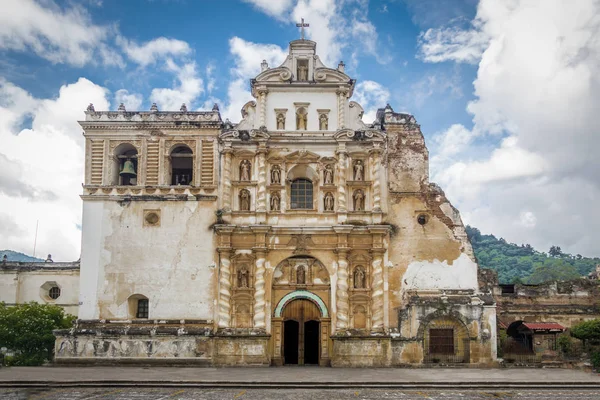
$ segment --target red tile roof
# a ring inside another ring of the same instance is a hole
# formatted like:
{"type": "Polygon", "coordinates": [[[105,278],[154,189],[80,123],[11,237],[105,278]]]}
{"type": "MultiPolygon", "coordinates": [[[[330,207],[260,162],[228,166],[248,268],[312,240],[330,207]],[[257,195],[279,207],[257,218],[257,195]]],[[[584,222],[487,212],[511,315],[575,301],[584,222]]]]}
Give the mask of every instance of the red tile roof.
{"type": "Polygon", "coordinates": [[[554,322],[536,322],[532,323],[528,322],[524,322],[523,325],[530,329],[535,331],[538,330],[557,330],[564,331],[566,328],[559,324],[554,322]]]}

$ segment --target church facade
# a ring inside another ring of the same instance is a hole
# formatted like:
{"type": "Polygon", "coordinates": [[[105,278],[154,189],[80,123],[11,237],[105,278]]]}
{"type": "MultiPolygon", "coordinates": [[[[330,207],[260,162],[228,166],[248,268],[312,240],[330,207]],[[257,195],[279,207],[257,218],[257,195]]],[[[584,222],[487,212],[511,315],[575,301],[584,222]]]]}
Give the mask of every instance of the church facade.
{"type": "Polygon", "coordinates": [[[396,366],[427,363],[492,363],[496,357],[496,309],[491,293],[478,283],[478,267],[459,214],[438,186],[429,182],[428,152],[419,126],[412,115],[395,112],[389,105],[378,110],[375,122],[365,125],[361,105],[351,100],[356,81],[345,74],[343,62],[333,69],[323,65],[316,53],[316,43],[305,39],[291,42],[289,55],[281,66],[270,67],[263,61],[261,73],[250,81],[254,99],[243,106],[241,122],[222,121],[217,105],[210,111],[161,112],[154,105],[149,112],[97,111],[90,105],[81,124],[86,140],[86,171],[83,198],[83,222],[79,318],[74,328],[55,332],[57,363],[167,363],[209,365],[260,365],[317,364],[323,366],[396,366]]]}

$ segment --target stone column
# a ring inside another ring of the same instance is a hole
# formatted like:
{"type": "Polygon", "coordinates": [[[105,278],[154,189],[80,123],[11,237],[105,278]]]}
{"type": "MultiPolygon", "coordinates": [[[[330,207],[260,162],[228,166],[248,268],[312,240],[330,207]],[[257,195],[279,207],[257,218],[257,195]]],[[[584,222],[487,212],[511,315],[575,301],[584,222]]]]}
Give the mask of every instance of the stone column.
{"type": "Polygon", "coordinates": [[[219,328],[228,328],[231,324],[231,271],[230,267],[231,263],[230,259],[231,251],[228,247],[227,249],[219,249],[220,260],[219,281],[219,320],[218,324],[219,328]]]}
{"type": "Polygon", "coordinates": [[[382,332],[384,328],[384,302],[383,298],[384,290],[383,267],[383,257],[384,249],[372,249],[372,269],[371,297],[372,331],[382,332]]]}
{"type": "Polygon", "coordinates": [[[349,325],[349,314],[348,285],[348,272],[347,249],[338,249],[337,252],[338,258],[336,302],[337,313],[336,326],[336,331],[342,331],[348,329],[349,325]]]}
{"type": "Polygon", "coordinates": [[[258,179],[257,182],[257,196],[256,211],[264,213],[267,209],[266,200],[267,171],[266,162],[266,154],[267,150],[261,145],[257,152],[258,179]]]}
{"type": "Polygon", "coordinates": [[[255,263],[255,271],[254,314],[254,328],[259,329],[266,329],[265,314],[265,253],[266,253],[264,249],[255,249],[256,260],[255,263]]]}
{"type": "Polygon", "coordinates": [[[346,102],[348,91],[344,89],[339,89],[336,93],[338,97],[338,129],[342,129],[345,128],[345,112],[346,102]]]}
{"type": "Polygon", "coordinates": [[[347,157],[347,153],[345,148],[341,148],[337,150],[338,160],[338,191],[337,208],[338,212],[345,213],[347,212],[346,203],[346,191],[347,157]]]}
{"type": "Polygon", "coordinates": [[[373,192],[373,212],[381,212],[381,189],[380,172],[381,156],[381,152],[379,148],[375,148],[371,150],[372,164],[372,170],[373,192]]]}
{"type": "Polygon", "coordinates": [[[229,148],[224,150],[223,151],[223,187],[222,204],[222,208],[226,211],[231,211],[231,190],[232,186],[231,182],[232,178],[232,164],[233,150],[229,148]]]}
{"type": "Polygon", "coordinates": [[[266,108],[267,90],[265,89],[259,89],[259,101],[260,107],[259,124],[259,128],[265,126],[266,128],[266,108]]]}
{"type": "Polygon", "coordinates": [[[348,234],[353,230],[353,226],[349,225],[338,225],[333,227],[334,231],[337,233],[338,239],[337,248],[336,252],[338,257],[336,295],[336,331],[338,332],[347,330],[349,327],[349,322],[348,275],[348,260],[347,258],[349,249],[348,234]]]}

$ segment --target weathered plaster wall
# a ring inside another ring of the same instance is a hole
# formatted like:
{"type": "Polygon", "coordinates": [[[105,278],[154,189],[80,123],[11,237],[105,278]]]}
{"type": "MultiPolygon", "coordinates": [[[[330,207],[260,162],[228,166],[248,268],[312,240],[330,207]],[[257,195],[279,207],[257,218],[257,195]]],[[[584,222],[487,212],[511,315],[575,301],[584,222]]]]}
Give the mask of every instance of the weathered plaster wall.
{"type": "Polygon", "coordinates": [[[82,265],[82,305],[79,317],[83,319],[112,318],[128,319],[128,298],[135,293],[149,298],[149,318],[213,318],[213,303],[216,291],[216,278],[218,261],[215,250],[214,235],[210,226],[215,220],[216,202],[188,201],[146,201],[142,202],[88,201],[84,203],[84,221],[82,265]],[[160,226],[146,226],[144,219],[144,210],[160,210],[160,226]]]}
{"type": "Polygon", "coordinates": [[[32,301],[40,303],[54,304],[63,307],[68,314],[77,315],[78,311],[79,283],[79,263],[8,263],[0,266],[0,302],[4,302],[10,305],[26,303],[32,301]],[[45,284],[59,287],[61,291],[60,295],[55,301],[48,296],[48,290],[44,286],[45,284]]]}

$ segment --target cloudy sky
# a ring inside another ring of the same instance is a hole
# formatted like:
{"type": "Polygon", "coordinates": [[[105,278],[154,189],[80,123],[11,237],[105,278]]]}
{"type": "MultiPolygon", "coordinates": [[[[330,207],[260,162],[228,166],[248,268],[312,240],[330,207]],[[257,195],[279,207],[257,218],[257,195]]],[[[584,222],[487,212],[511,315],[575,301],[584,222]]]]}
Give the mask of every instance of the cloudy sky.
{"type": "Polygon", "coordinates": [[[190,0],[2,0],[0,19],[0,248],[32,253],[36,226],[39,221],[36,256],[52,253],[56,261],[78,259],[80,250],[81,204],[79,197],[83,175],[83,136],[77,122],[90,102],[99,110],[115,110],[122,101],[129,110],[147,110],[154,101],[161,110],[177,110],[183,102],[191,109],[207,109],[218,103],[224,116],[238,122],[242,105],[250,99],[248,80],[258,73],[263,58],[273,67],[285,58],[288,42],[300,37],[294,23],[303,18],[311,25],[306,36],[315,41],[321,58],[332,67],[345,60],[348,74],[358,79],[354,98],[366,108],[365,122],[372,122],[375,109],[389,102],[395,110],[414,113],[426,137],[431,155],[431,181],[440,184],[453,204],[461,210],[464,222],[515,243],[530,243],[544,252],[553,244],[573,253],[599,257],[598,233],[600,229],[600,136],[596,116],[600,109],[600,1],[594,0],[249,0],[196,1],[190,0]]]}

